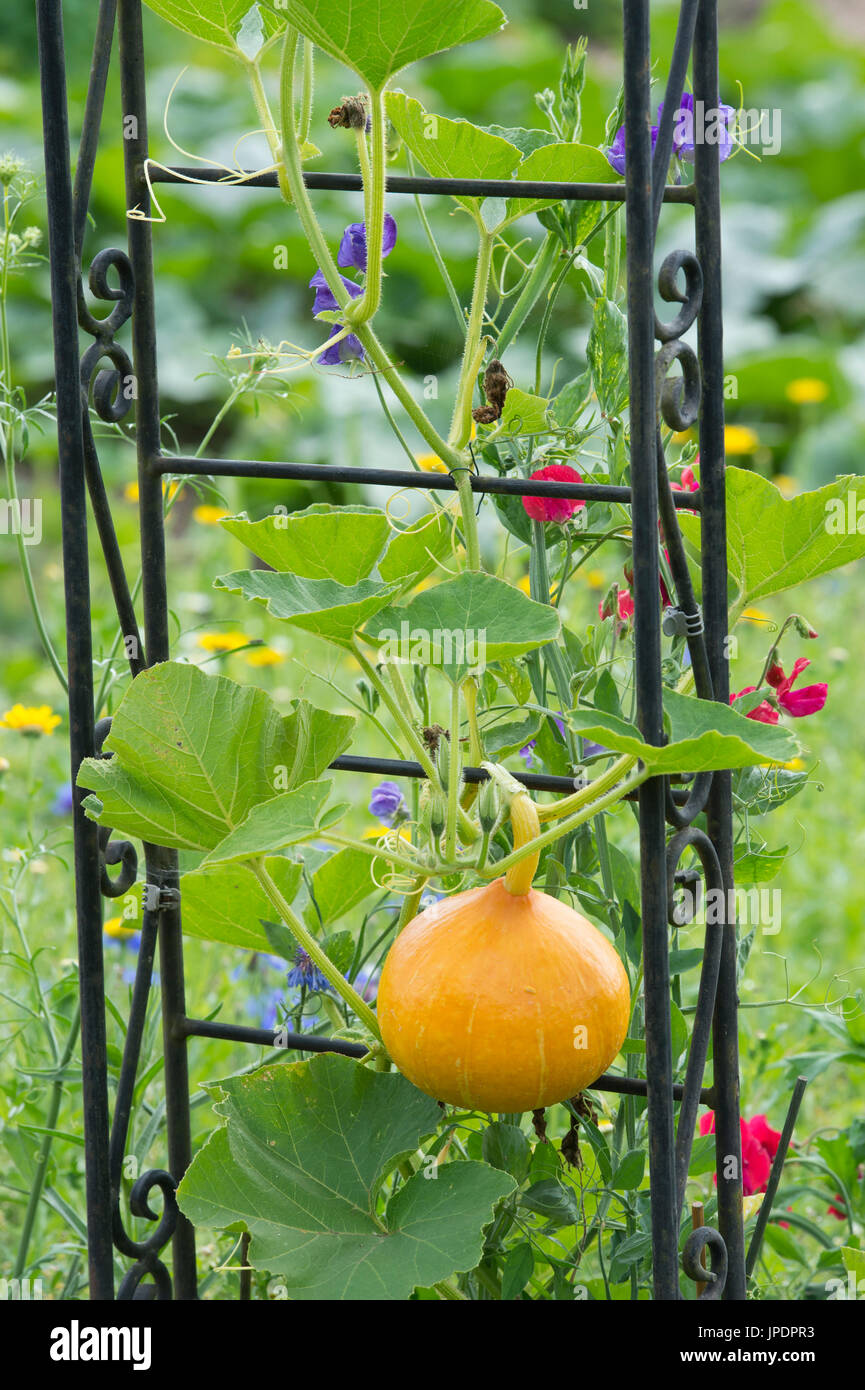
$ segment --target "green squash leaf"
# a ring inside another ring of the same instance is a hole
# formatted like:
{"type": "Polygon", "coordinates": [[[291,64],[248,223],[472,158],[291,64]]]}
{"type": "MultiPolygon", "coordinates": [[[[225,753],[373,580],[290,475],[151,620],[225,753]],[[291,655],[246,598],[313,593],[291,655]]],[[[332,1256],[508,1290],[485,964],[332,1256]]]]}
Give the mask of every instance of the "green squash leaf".
{"type": "MultiPolygon", "coordinates": [[[[245,18],[254,5],[254,0],[145,0],[148,8],[183,32],[235,55],[240,51],[237,39],[245,18]]],[[[279,10],[271,9],[265,13],[265,6],[259,6],[264,35],[271,36],[287,23],[285,15],[279,18],[279,10]]]]}
{"type": "Polygon", "coordinates": [[[513,386],[506,394],[499,433],[506,435],[521,435],[541,433],[548,429],[546,414],[549,403],[547,399],[524,391],[513,386]]]}
{"type": "Polygon", "coordinates": [[[665,712],[670,722],[670,742],[659,748],[644,742],[636,726],[621,718],[595,709],[578,709],[570,713],[569,722],[574,730],[616,751],[639,757],[654,773],[691,772],[745,767],[770,761],[784,763],[796,756],[799,744],[787,729],[752,720],[728,706],[666,690],[664,694],[665,712]]]}
{"type": "Polygon", "coordinates": [[[439,52],[487,36],[500,30],[507,21],[503,12],[489,0],[440,0],[432,6],[424,0],[357,0],[341,5],[329,0],[279,0],[278,6],[269,0],[269,6],[323,50],[352,69],[374,90],[382,90],[389,78],[411,63],[439,52]]]}
{"type": "Polygon", "coordinates": [[[391,607],[376,615],[364,635],[393,649],[384,655],[403,655],[440,668],[455,682],[492,661],[515,657],[558,638],[561,624],[557,611],[548,605],[536,603],[507,582],[479,572],[468,572],[418,594],[404,607],[391,607]]]}
{"type": "Polygon", "coordinates": [[[113,757],[85,759],[78,774],[78,784],[97,794],[84,800],[87,814],[121,832],[161,846],[201,852],[211,850],[260,803],[319,776],[348,743],[355,719],[318,710],[301,700],[289,715],[283,716],[265,692],[220,676],[208,675],[192,664],[168,662],[153,666],[135,678],[117,709],[105,748],[113,757]]]}
{"type": "Polygon", "coordinates": [[[379,563],[379,575],[385,583],[398,583],[402,589],[413,586],[439,568],[439,562],[451,555],[453,531],[452,521],[444,511],[435,511],[415,521],[403,530],[394,533],[386,551],[379,563]]]}
{"type": "MultiPolygon", "coordinates": [[[[591,146],[572,142],[562,143],[544,143],[527,154],[516,171],[516,179],[529,182],[584,183],[611,183],[619,178],[601,151],[591,146]]],[[[510,198],[507,207],[507,221],[511,222],[517,218],[555,204],[556,199],[529,198],[510,198]]]]}
{"type": "MultiPolygon", "coordinates": [[[[860,501],[865,504],[865,477],[848,475],[820,489],[785,499],[775,485],[757,473],[730,466],[726,470],[726,484],[729,575],[736,590],[736,606],[740,609],[865,556],[865,506],[859,511],[860,501]]],[[[699,554],[700,538],[699,518],[679,514],[680,524],[694,554],[699,554]]]]}
{"type": "MultiPolygon", "coordinates": [[[[208,868],[201,868],[182,876],[180,883],[182,906],[182,922],[184,934],[203,940],[214,941],[255,951],[269,952],[271,947],[260,921],[275,909],[250,869],[239,863],[227,863],[208,868]]],[[[274,856],[266,860],[266,867],[286,901],[292,903],[301,882],[302,865],[284,857],[274,856]]]]}
{"type": "Polygon", "coordinates": [[[214,580],[214,587],[243,595],[248,600],[261,602],[273,616],[340,646],[349,647],[357,628],[390,602],[399,586],[382,584],[372,580],[363,580],[348,586],[326,579],[312,580],[289,574],[258,570],[234,572],[214,580]]]}
{"type": "MultiPolygon", "coordinates": [[[[389,92],[386,98],[387,115],[413,156],[432,177],[478,179],[511,179],[520,160],[520,150],[509,141],[461,119],[453,120],[425,111],[420,102],[402,92],[389,92]]],[[[479,198],[458,196],[455,200],[476,213],[479,207],[479,198]]]]}
{"type": "Polygon", "coordinates": [[[332,785],[330,779],[309,783],[253,807],[244,821],[220,841],[205,858],[202,866],[247,859],[261,854],[272,853],[314,837],[325,822],[329,824],[348,807],[338,806],[325,818],[325,807],[332,785]]]}
{"type": "Polygon", "coordinates": [[[405,1301],[416,1286],[427,1286],[473,1268],[483,1255],[482,1230],[491,1220],[495,1204],[514,1189],[514,1179],[481,1163],[456,1161],[439,1164],[432,1179],[419,1171],[386,1200],[382,1185],[400,1159],[415,1153],[420,1143],[435,1132],[441,1119],[440,1107],[397,1073],[377,1073],[339,1055],[320,1055],[308,1061],[269,1067],[221,1082],[217,1112],[226,1120],[194,1159],[177,1192],[181,1209],[198,1226],[249,1230],[251,1265],[282,1278],[289,1298],[300,1301],[405,1301]]]}
{"type": "Polygon", "coordinates": [[[362,506],[334,506],[327,504],[315,504],[302,511],[272,515],[258,521],[250,521],[246,516],[223,518],[221,525],[274,570],[316,580],[333,580],[348,587],[370,576],[391,531],[388,520],[383,510],[362,506]]]}

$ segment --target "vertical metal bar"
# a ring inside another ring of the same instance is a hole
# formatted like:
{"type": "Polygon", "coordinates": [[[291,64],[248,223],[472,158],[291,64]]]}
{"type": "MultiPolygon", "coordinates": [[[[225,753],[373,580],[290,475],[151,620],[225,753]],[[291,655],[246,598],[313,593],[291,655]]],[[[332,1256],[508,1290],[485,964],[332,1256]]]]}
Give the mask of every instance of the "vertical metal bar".
{"type": "MultiPolygon", "coordinates": [[[[136,432],[138,463],[145,644],[149,662],[166,661],[170,656],[162,486],[162,480],[149,463],[159,451],[160,421],[157,375],[151,224],[145,219],[129,219],[129,254],[135,277],[135,302],[132,320],[133,358],[137,389],[136,432]]],[[[162,908],[160,926],[160,965],[162,996],[168,1154],[170,1172],[179,1182],[191,1160],[188,1061],[182,1022],[186,1015],[182,941],[179,907],[162,908]]],[[[148,153],[144,51],[140,0],[119,0],[119,27],[127,206],[149,217],[150,205],[142,168],[148,153]]],[[[181,1214],[173,1239],[173,1277],[175,1296],[181,1300],[197,1297],[194,1229],[181,1214]]],[[[149,882],[161,889],[177,889],[177,853],[159,847],[145,846],[149,882]]]]}
{"type": "MultiPolygon", "coordinates": [[[[624,0],[624,64],[626,141],[627,241],[632,507],[637,703],[638,722],[645,739],[656,744],[663,743],[659,582],[654,359],[654,310],[652,164],[650,132],[650,33],[648,0],[624,0]]],[[[653,1252],[654,1298],[671,1301],[679,1297],[670,1020],[665,842],[665,802],[663,778],[653,778],[640,787],[640,836],[647,1084],[653,1252]]]]}
{"type": "Polygon", "coordinates": [[[75,239],[76,254],[80,262],[87,222],[87,215],[105,95],[116,15],[116,0],[100,0],[81,138],[76,166],[73,197],[74,205],[75,239]]]}
{"type": "Polygon", "coordinates": [[[759,1257],[761,1247],[781,1178],[784,1164],[803,1097],[808,1084],[807,1078],[801,1076],[797,1078],[768,1180],[766,1189],[748,1251],[746,1263],[746,1274],[750,1278],[759,1257]]]}
{"type": "MultiPolygon", "coordinates": [[[[78,354],[77,276],[61,0],[36,0],[42,101],[53,320],[69,694],[71,769],[73,787],[81,760],[94,753],[94,725],[86,496],[78,354]]],[[[81,808],[81,794],[76,789],[74,819],[75,888],[78,935],[89,1279],[90,1299],[113,1300],[106,1038],[102,944],[102,916],[97,825],[87,820],[81,808]]]]}
{"type": "MultiPolygon", "coordinates": [[[[716,699],[726,704],[729,699],[726,527],[724,437],[724,397],[719,148],[706,143],[695,129],[696,248],[703,274],[704,288],[698,331],[703,392],[700,425],[703,599],[707,649],[716,699]]],[[[719,1227],[729,1253],[725,1300],[745,1299],[746,1287],[742,1200],[742,1171],[739,1096],[737,964],[737,930],[734,916],[725,925],[713,1028],[713,1051],[719,1227]]],[[[707,113],[719,108],[717,0],[701,0],[694,43],[694,96],[707,113]]],[[[719,857],[726,903],[734,886],[731,773],[716,772],[707,807],[707,825],[719,857]]]]}

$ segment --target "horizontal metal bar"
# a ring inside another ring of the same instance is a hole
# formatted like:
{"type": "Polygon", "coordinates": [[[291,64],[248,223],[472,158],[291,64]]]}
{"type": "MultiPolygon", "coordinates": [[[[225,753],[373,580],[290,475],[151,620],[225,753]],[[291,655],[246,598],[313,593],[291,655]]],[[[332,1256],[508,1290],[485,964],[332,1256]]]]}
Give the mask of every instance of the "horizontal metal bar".
{"type": "MultiPolygon", "coordinates": [[[[264,1029],[207,1020],[185,1018],[180,1021],[178,1030],[181,1037],[203,1037],[261,1045],[272,1048],[276,1046],[274,1040],[279,1029],[264,1029]]],[[[293,1051],[322,1052],[334,1052],[351,1057],[361,1058],[367,1055],[369,1049],[362,1044],[357,1044],[341,1039],[334,1039],[313,1034],[302,1034],[289,1032],[280,1034],[285,1040],[284,1049],[293,1051]]]]}
{"type": "MultiPolygon", "coordinates": [[[[420,763],[408,760],[345,755],[334,760],[329,766],[329,770],[354,771],[379,775],[425,778],[427,773],[420,763]]],[[[577,789],[573,778],[541,773],[516,773],[512,776],[529,790],[551,791],[571,794],[577,789]]],[[[466,767],[462,769],[463,779],[469,783],[480,783],[488,779],[489,774],[482,768],[466,767]]],[[[677,788],[672,790],[673,800],[682,805],[689,796],[689,790],[677,788]]],[[[637,791],[628,794],[624,799],[637,799],[637,791]]]]}
{"type": "MultiPolygon", "coordinates": [[[[388,175],[387,192],[398,194],[431,194],[492,197],[548,198],[552,201],[585,201],[624,202],[626,196],[624,184],[437,178],[420,176],[388,175]]],[[[152,165],[148,169],[151,182],[165,184],[205,183],[228,187],[278,188],[278,177],[275,170],[260,172],[244,170],[232,175],[216,169],[203,169],[192,166],[174,166],[165,170],[152,165]]],[[[306,187],[311,190],[362,191],[363,185],[359,174],[306,172],[303,177],[306,187]]],[[[694,204],[694,185],[666,185],[663,200],[669,203],[694,204]]]]}
{"type": "MultiPolygon", "coordinates": [[[[243,1025],[223,1024],[214,1021],[185,1018],[181,1022],[180,1029],[183,1037],[199,1036],[221,1040],[244,1042],[273,1048],[277,1030],[255,1028],[243,1025]]],[[[333,1052],[356,1058],[365,1057],[370,1050],[363,1045],[315,1034],[284,1033],[285,1045],[278,1050],[316,1052],[333,1052]]],[[[585,1089],[645,1097],[647,1086],[646,1080],[605,1073],[585,1089]]],[[[678,1083],[673,1086],[674,1098],[681,1099],[684,1087],[678,1083]]],[[[704,1090],[700,1095],[704,1103],[710,1104],[711,1090],[704,1090]]]]}
{"type": "MultiPolygon", "coordinates": [[[[268,462],[256,460],[228,460],[160,455],[151,460],[151,469],[158,474],[297,479],[338,483],[377,485],[424,490],[456,491],[456,481],[451,473],[433,473],[334,465],[268,462]]],[[[631,502],[631,488],[621,486],[501,477],[491,474],[471,474],[471,491],[481,494],[554,497],[576,500],[616,502],[626,505],[631,502]]],[[[685,510],[700,510],[700,492],[674,492],[675,506],[685,510]]]]}

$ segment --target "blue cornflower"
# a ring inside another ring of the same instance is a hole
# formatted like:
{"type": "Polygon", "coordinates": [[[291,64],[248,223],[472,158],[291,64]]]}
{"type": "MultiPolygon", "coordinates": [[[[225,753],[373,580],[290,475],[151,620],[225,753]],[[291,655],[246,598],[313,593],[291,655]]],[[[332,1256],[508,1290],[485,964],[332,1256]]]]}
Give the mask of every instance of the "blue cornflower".
{"type": "Polygon", "coordinates": [[[50,811],[56,816],[65,816],[71,814],[74,804],[72,785],[67,782],[57,786],[55,797],[50,811]]]}
{"type": "Polygon", "coordinates": [[[368,809],[372,815],[391,823],[405,805],[403,795],[399,786],[391,781],[383,781],[375,787],[372,793],[368,809]]]}
{"type": "Polygon", "coordinates": [[[323,974],[314,963],[309,955],[302,947],[298,947],[294,957],[295,965],[287,974],[286,981],[289,986],[297,988],[304,987],[308,990],[320,992],[331,991],[331,985],[323,974]]]}

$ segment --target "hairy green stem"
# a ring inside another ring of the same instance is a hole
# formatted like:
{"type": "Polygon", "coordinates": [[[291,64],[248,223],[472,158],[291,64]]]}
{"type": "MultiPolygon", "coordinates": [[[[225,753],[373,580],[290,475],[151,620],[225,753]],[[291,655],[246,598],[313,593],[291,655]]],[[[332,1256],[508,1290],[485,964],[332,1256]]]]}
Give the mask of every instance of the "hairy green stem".
{"type": "Polygon", "coordinates": [[[481,338],[483,330],[487,295],[495,236],[480,226],[478,252],[475,271],[472,299],[452,421],[449,436],[449,443],[459,449],[464,449],[471,436],[471,408],[475,385],[483,353],[481,338]]]}
{"type": "Polygon", "coordinates": [[[381,1042],[381,1035],[375,1014],[339,971],[291,908],[267,870],[263,855],[247,861],[262,888],[279,914],[282,920],[303,949],[339,995],[365,1024],[376,1039],[381,1042]]]}

